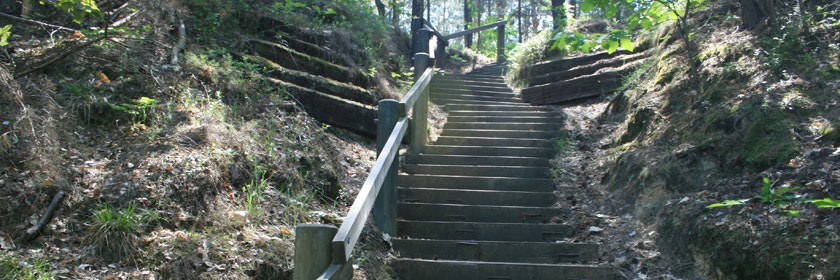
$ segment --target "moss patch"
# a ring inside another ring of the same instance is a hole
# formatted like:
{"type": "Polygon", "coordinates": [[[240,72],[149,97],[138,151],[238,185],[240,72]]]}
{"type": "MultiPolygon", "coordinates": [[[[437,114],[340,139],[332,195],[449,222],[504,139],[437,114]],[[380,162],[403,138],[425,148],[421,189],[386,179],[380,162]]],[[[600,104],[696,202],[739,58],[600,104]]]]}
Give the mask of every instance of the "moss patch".
{"type": "Polygon", "coordinates": [[[770,109],[772,111],[766,112],[762,111],[755,116],[756,121],[749,127],[744,142],[746,150],[745,159],[749,164],[758,169],[762,170],[775,165],[786,163],[797,154],[799,148],[798,144],[794,141],[790,123],[785,113],[770,109]]]}

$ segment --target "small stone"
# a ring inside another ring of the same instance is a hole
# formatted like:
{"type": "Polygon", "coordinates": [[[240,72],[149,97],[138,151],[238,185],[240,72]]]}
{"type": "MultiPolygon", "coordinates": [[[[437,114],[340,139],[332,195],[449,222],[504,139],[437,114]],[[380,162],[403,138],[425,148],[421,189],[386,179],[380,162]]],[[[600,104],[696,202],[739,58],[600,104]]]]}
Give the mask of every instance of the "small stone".
{"type": "Polygon", "coordinates": [[[129,169],[133,168],[136,166],[132,163],[128,163],[127,166],[129,169]]]}
{"type": "Polygon", "coordinates": [[[633,231],[629,233],[629,236],[632,237],[636,235],[638,233],[635,231],[633,231]]]}
{"type": "Polygon", "coordinates": [[[599,233],[603,231],[603,229],[595,226],[591,226],[587,229],[591,232],[595,233],[599,233]]]}
{"type": "Polygon", "coordinates": [[[679,204],[682,204],[689,201],[689,197],[685,196],[687,197],[683,197],[679,202],[679,204]]]}

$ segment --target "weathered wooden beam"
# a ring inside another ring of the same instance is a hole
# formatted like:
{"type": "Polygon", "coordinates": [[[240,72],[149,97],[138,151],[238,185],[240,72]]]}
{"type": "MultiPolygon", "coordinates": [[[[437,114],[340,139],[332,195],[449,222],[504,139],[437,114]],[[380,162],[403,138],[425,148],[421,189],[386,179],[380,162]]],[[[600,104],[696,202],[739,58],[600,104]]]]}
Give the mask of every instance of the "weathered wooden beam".
{"type": "Polygon", "coordinates": [[[405,135],[408,127],[408,118],[402,118],[397,123],[389,137],[381,153],[370,172],[348,214],[338,231],[333,241],[333,264],[345,264],[349,259],[353,249],[358,240],[377,195],[385,180],[388,170],[398,154],[401,141],[405,135]]]}
{"type": "Polygon", "coordinates": [[[497,62],[500,64],[506,62],[505,45],[506,34],[505,31],[505,25],[500,25],[497,30],[497,62]]]}
{"type": "Polygon", "coordinates": [[[309,280],[314,279],[323,273],[330,265],[332,260],[331,241],[335,235],[338,229],[332,225],[314,224],[300,224],[295,227],[295,249],[294,262],[295,266],[293,276],[293,280],[309,280]]]}
{"type": "Polygon", "coordinates": [[[485,25],[470,29],[453,33],[448,35],[444,36],[444,39],[449,40],[463,36],[475,33],[500,26],[506,25],[508,21],[504,20],[506,21],[501,21],[485,25]]]}
{"type": "Polygon", "coordinates": [[[416,153],[422,153],[427,141],[427,131],[428,107],[430,82],[433,69],[428,68],[428,55],[419,54],[415,56],[415,71],[423,71],[423,75],[419,76],[415,85],[420,84],[417,90],[414,94],[417,98],[415,103],[407,107],[412,109],[412,117],[410,123],[410,140],[411,150],[416,153]],[[427,77],[427,81],[423,81],[424,76],[427,77]]]}
{"type": "MultiPolygon", "coordinates": [[[[429,83],[431,82],[434,71],[429,68],[424,71],[420,77],[409,90],[405,97],[399,102],[405,104],[405,108],[412,108],[419,99],[423,93],[425,89],[429,87],[429,83]]],[[[425,56],[428,57],[428,55],[425,56]]]]}
{"type": "Polygon", "coordinates": [[[332,264],[328,267],[324,273],[318,276],[317,280],[348,280],[353,279],[353,264],[352,259],[347,262],[343,264],[332,264]]]}
{"type": "MultiPolygon", "coordinates": [[[[396,193],[397,183],[397,173],[399,166],[399,161],[397,157],[387,170],[387,174],[374,203],[373,210],[374,220],[381,231],[394,236],[396,235],[396,217],[397,213],[396,208],[397,197],[396,193]]],[[[398,116],[399,104],[396,100],[387,99],[379,101],[378,112],[377,151],[379,156],[382,156],[386,144],[400,116],[398,116]]]]}

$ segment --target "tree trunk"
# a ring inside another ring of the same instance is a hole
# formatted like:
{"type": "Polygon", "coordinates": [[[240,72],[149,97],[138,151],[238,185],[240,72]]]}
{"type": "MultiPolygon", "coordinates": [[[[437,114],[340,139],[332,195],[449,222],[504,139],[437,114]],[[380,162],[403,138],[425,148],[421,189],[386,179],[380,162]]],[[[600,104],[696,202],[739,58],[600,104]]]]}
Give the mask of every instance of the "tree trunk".
{"type": "Polygon", "coordinates": [[[33,4],[34,0],[22,0],[22,2],[21,17],[26,18],[30,18],[32,10],[33,10],[33,4]]]}
{"type": "MultiPolygon", "coordinates": [[[[482,0],[476,0],[478,9],[478,17],[476,20],[476,26],[481,26],[482,24],[483,9],[484,9],[483,5],[482,0]]],[[[481,47],[481,32],[477,32],[476,35],[476,45],[475,49],[480,51],[481,47]]]]}
{"type": "Polygon", "coordinates": [[[426,18],[429,23],[431,23],[431,0],[427,0],[426,3],[426,18]]]}
{"type": "Polygon", "coordinates": [[[399,2],[397,0],[393,0],[391,1],[392,11],[392,22],[395,27],[399,27],[399,20],[401,11],[397,2],[399,2]]]}
{"type": "Polygon", "coordinates": [[[424,4],[424,0],[412,0],[412,18],[423,18],[424,9],[425,5],[424,4]]]}
{"type": "MultiPolygon", "coordinates": [[[[472,4],[472,0],[464,0],[464,30],[465,30],[469,29],[472,22],[472,12],[470,7],[472,4]]],[[[468,48],[472,48],[473,38],[472,34],[468,35],[467,34],[464,38],[465,46],[468,48]]]]}
{"type": "Polygon", "coordinates": [[[383,19],[386,18],[385,12],[386,14],[385,6],[382,0],[375,0],[375,5],[377,9],[379,16],[383,18],[383,19]]]}
{"type": "Polygon", "coordinates": [[[522,32],[522,14],[521,16],[522,11],[521,4],[521,0],[518,0],[517,3],[517,12],[518,32],[518,42],[521,43],[523,39],[522,32]]]}
{"type": "Polygon", "coordinates": [[[741,16],[744,28],[752,30],[762,30],[775,21],[774,0],[739,0],[741,7],[741,16]]]}
{"type": "Polygon", "coordinates": [[[551,0],[551,13],[552,17],[553,25],[552,27],[554,31],[558,31],[565,27],[565,0],[551,0]]]}

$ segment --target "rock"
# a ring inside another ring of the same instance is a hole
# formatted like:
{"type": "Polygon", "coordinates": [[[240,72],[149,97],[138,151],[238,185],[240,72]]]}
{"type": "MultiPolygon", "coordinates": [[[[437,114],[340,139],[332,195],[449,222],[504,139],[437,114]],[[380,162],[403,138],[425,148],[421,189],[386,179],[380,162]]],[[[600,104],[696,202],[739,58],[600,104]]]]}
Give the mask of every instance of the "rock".
{"type": "Polygon", "coordinates": [[[588,228],[589,232],[594,233],[599,233],[603,231],[603,229],[595,226],[591,226],[588,228]]]}

